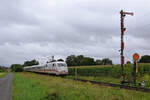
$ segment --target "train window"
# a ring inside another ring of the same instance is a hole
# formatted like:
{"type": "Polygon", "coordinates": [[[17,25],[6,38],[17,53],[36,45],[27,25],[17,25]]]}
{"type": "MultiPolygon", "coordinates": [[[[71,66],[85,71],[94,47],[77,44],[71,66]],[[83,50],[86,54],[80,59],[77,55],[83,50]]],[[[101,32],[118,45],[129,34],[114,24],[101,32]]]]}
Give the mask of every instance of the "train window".
{"type": "Polygon", "coordinates": [[[55,67],[55,64],[53,64],[53,67],[55,67]]]}
{"type": "Polygon", "coordinates": [[[58,66],[61,67],[66,67],[67,65],[62,63],[58,63],[58,66]]]}

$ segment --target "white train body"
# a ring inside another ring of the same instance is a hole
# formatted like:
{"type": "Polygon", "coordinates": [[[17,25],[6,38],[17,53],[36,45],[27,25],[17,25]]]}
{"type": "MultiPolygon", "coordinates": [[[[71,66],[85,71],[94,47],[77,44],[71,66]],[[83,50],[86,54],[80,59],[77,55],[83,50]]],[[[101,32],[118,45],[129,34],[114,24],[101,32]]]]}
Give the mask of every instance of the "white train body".
{"type": "Polygon", "coordinates": [[[68,68],[66,63],[65,62],[57,61],[56,62],[52,62],[45,64],[41,65],[37,65],[24,67],[24,70],[27,71],[33,72],[46,73],[58,75],[67,75],[68,73],[68,68]]]}

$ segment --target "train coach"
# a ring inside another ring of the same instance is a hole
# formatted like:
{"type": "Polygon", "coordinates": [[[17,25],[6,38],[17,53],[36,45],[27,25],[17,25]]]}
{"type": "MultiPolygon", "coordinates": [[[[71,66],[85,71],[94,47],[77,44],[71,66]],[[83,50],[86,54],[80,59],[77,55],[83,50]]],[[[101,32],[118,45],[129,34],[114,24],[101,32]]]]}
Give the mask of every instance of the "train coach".
{"type": "Polygon", "coordinates": [[[67,75],[68,73],[68,68],[66,62],[60,61],[57,61],[53,62],[49,62],[45,64],[41,65],[37,65],[24,67],[24,70],[27,71],[31,72],[46,73],[56,75],[67,75]]]}

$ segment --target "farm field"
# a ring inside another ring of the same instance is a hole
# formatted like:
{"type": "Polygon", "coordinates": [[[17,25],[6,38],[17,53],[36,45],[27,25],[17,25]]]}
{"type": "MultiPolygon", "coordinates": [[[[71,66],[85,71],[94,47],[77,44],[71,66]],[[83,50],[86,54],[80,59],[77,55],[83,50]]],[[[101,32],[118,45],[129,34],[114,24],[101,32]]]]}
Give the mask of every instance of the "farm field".
{"type": "MultiPolygon", "coordinates": [[[[106,66],[102,65],[98,65],[100,66],[87,66],[69,67],[69,76],[67,77],[72,78],[76,78],[89,80],[105,82],[116,83],[118,83],[116,84],[120,83],[121,70],[121,67],[118,65],[104,65],[106,66]]],[[[143,81],[145,82],[145,87],[149,88],[150,86],[150,64],[139,64],[138,67],[137,79],[137,83],[139,83],[143,81]]],[[[133,69],[132,67],[133,65],[131,64],[127,64],[129,65],[125,65],[125,77],[126,81],[132,81],[132,73],[133,69]]]]}
{"type": "Polygon", "coordinates": [[[128,90],[125,90],[117,88],[107,87],[103,86],[93,85],[89,83],[77,82],[69,79],[58,77],[57,77],[46,75],[34,74],[36,73],[21,72],[23,73],[14,73],[13,77],[12,94],[12,100],[149,100],[150,98],[150,97],[149,93],[140,92],[128,90]]]}

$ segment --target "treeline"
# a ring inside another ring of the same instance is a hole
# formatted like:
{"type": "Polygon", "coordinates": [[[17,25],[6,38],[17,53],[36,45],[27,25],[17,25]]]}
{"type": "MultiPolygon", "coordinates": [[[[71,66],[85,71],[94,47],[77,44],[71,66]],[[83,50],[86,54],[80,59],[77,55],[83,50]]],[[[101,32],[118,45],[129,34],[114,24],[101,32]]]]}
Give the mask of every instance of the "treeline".
{"type": "MultiPolygon", "coordinates": [[[[94,60],[94,58],[88,57],[86,57],[82,55],[74,56],[76,55],[71,55],[66,58],[66,62],[68,66],[83,66],[98,65],[112,65],[113,63],[111,59],[107,58],[100,59],[94,60]]],[[[11,70],[17,72],[23,71],[23,67],[28,66],[38,65],[39,63],[39,62],[35,60],[30,60],[32,61],[25,61],[24,64],[20,65],[22,64],[12,64],[11,66],[11,70]]],[[[150,63],[150,55],[144,55],[144,57],[143,55],[139,61],[139,63],[150,63]]],[[[0,71],[6,71],[6,69],[2,67],[0,67],[0,71]]],[[[56,61],[64,61],[63,59],[59,59],[56,61]]],[[[127,63],[132,63],[129,61],[127,61],[127,63]]]]}
{"type": "Polygon", "coordinates": [[[139,61],[139,63],[150,63],[150,55],[144,55],[144,57],[143,55],[139,61]]]}
{"type": "Polygon", "coordinates": [[[93,65],[112,65],[113,64],[112,60],[108,59],[110,58],[98,59],[95,61],[94,58],[88,57],[86,57],[82,55],[74,56],[76,55],[71,55],[66,58],[66,62],[68,66],[78,66],[93,65]]]}
{"type": "Polygon", "coordinates": [[[35,60],[30,60],[32,61],[25,61],[23,65],[19,64],[12,64],[10,68],[11,68],[11,70],[15,72],[19,72],[23,71],[23,67],[28,66],[38,65],[39,63],[39,62],[35,60]]]}
{"type": "MultiPolygon", "coordinates": [[[[89,57],[85,57],[82,55],[74,56],[76,55],[71,55],[66,58],[66,62],[68,66],[77,66],[92,65],[112,65],[113,63],[111,59],[107,58],[100,59],[94,60],[94,58],[89,57]]],[[[144,56],[140,56],[142,57],[140,58],[139,63],[150,63],[150,55],[142,55],[144,56]]],[[[127,64],[130,64],[132,62],[128,61],[127,60],[127,64]]]]}
{"type": "Polygon", "coordinates": [[[6,72],[8,68],[4,66],[0,66],[0,72],[6,72]]]}

